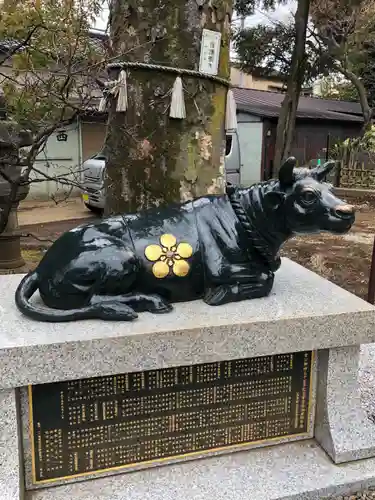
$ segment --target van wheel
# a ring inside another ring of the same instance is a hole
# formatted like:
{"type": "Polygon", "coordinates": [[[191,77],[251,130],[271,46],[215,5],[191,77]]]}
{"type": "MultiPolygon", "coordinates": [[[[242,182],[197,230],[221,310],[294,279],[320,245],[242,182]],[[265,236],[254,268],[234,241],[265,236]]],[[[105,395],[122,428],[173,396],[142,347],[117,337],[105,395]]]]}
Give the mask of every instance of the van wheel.
{"type": "Polygon", "coordinates": [[[85,203],[85,206],[92,212],[98,215],[103,215],[104,209],[97,207],[91,205],[87,203],[85,203]]]}

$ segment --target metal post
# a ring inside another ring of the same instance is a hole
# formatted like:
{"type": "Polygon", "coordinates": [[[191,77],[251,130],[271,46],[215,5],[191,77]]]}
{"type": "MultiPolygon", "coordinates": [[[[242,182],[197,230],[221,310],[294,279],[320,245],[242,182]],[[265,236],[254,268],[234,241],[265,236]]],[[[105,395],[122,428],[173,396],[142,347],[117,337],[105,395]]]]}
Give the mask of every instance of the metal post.
{"type": "Polygon", "coordinates": [[[327,136],[326,149],[326,161],[328,161],[329,157],[330,140],[330,136],[329,132],[327,136]]]}
{"type": "MultiPolygon", "coordinates": [[[[242,68],[240,71],[240,76],[239,87],[242,88],[244,87],[244,74],[242,68]]],[[[243,31],[245,26],[245,16],[241,16],[241,22],[240,26],[242,32],[243,31]]]]}
{"type": "Polygon", "coordinates": [[[336,166],[335,179],[334,181],[335,187],[340,188],[341,176],[342,160],[336,162],[336,166]]]}

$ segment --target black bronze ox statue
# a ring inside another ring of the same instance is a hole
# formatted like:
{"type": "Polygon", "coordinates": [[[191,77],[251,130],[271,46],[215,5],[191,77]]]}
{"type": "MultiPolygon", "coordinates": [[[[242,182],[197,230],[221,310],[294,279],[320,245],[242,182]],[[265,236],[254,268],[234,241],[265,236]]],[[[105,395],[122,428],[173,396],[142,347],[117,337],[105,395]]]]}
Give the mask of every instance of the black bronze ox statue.
{"type": "Polygon", "coordinates": [[[225,195],[205,196],[186,203],[153,209],[142,213],[110,217],[96,223],[84,224],[63,234],[50,248],[36,269],[23,278],[16,292],[16,305],[26,315],[40,321],[59,322],[92,318],[129,321],[136,318],[138,312],[166,313],[172,309],[171,303],[201,298],[208,304],[214,306],[231,302],[267,296],[272,289],[275,271],[280,267],[279,250],[283,243],[294,235],[326,231],[341,235],[350,229],[355,219],[353,207],[338,199],[332,192],[332,186],[323,181],[335,162],[328,162],[314,169],[295,168],[296,160],[290,157],[281,167],[278,179],[243,188],[229,186],[225,195]],[[29,300],[37,289],[46,307],[29,300]]]}

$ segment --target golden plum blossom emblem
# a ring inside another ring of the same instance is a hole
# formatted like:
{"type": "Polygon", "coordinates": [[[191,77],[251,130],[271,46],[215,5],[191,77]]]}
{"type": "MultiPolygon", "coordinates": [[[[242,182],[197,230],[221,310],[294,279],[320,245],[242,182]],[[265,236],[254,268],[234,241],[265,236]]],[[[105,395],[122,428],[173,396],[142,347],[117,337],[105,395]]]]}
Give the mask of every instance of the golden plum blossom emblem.
{"type": "Polygon", "coordinates": [[[154,263],[152,267],[152,271],[155,277],[160,279],[168,276],[170,272],[179,277],[184,277],[189,273],[190,267],[189,263],[185,260],[192,256],[193,252],[193,248],[190,244],[183,242],[177,244],[177,238],[171,234],[163,234],[160,238],[160,245],[156,244],[149,245],[145,249],[145,255],[148,260],[154,263]]]}

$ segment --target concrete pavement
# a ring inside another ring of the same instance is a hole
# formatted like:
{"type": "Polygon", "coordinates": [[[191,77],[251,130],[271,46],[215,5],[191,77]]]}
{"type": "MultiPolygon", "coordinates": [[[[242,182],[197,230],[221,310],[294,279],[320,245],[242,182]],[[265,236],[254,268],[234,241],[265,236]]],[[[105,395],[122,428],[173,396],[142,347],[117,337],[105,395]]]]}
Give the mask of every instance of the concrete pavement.
{"type": "Polygon", "coordinates": [[[85,206],[80,197],[75,197],[59,203],[57,204],[51,200],[45,201],[25,200],[21,202],[18,211],[18,220],[20,226],[28,226],[60,221],[65,221],[73,219],[84,219],[92,217],[94,215],[85,206]]]}

